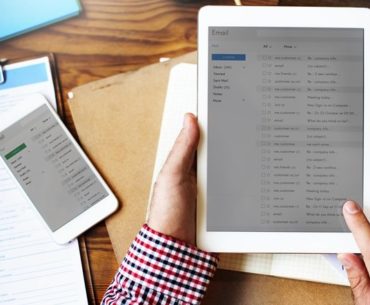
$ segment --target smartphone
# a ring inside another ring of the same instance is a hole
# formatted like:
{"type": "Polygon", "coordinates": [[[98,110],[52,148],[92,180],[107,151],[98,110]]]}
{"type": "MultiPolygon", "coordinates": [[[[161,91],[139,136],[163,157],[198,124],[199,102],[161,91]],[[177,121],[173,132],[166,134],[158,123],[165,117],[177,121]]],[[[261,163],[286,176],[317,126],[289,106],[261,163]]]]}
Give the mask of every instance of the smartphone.
{"type": "Polygon", "coordinates": [[[118,206],[118,201],[114,195],[48,102],[40,93],[35,95],[24,96],[13,104],[17,104],[7,115],[0,118],[0,159],[32,205],[52,237],[59,244],[67,243],[115,211],[118,206]]]}

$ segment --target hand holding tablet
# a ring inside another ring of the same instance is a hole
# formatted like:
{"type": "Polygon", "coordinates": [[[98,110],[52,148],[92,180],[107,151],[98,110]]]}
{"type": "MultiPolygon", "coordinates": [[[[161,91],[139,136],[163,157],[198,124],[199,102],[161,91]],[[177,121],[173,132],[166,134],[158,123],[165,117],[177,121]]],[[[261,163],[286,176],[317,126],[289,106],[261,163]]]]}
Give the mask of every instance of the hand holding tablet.
{"type": "Polygon", "coordinates": [[[205,7],[199,14],[198,113],[202,135],[198,158],[198,180],[199,184],[197,242],[201,248],[212,251],[229,252],[300,252],[313,253],[358,252],[357,247],[343,219],[342,205],[349,198],[364,203],[363,208],[367,213],[370,195],[364,186],[368,180],[369,135],[364,131],[368,130],[370,113],[367,107],[369,90],[366,80],[370,71],[368,66],[369,14],[367,9],[294,8],[257,8],[205,7]]]}

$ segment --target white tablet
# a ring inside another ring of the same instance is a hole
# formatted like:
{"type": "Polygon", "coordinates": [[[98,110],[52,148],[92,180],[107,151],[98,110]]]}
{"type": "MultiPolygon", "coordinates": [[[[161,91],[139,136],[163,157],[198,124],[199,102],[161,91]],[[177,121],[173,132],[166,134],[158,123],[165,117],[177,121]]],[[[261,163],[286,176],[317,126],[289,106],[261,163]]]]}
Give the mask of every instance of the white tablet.
{"type": "Polygon", "coordinates": [[[18,186],[29,200],[50,234],[57,243],[66,243],[109,215],[119,206],[117,200],[47,101],[41,94],[28,95],[5,103],[17,105],[0,117],[0,168],[3,164],[15,181],[8,183],[9,190],[18,186]]]}
{"type": "Polygon", "coordinates": [[[197,244],[202,249],[219,252],[284,252],[327,253],[359,251],[342,215],[342,205],[349,197],[361,204],[368,216],[370,201],[369,185],[370,75],[369,59],[370,49],[370,15],[367,9],[342,8],[226,7],[204,7],[199,13],[198,58],[198,112],[202,135],[198,155],[198,179],[197,244]]]}

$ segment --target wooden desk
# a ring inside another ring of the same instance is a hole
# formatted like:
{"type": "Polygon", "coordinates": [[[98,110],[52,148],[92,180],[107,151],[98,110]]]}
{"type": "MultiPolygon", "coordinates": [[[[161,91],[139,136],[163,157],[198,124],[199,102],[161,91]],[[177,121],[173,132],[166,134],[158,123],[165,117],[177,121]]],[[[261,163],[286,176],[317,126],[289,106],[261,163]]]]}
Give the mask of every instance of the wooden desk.
{"type": "MultiPolygon", "coordinates": [[[[196,49],[197,12],[200,7],[207,4],[233,4],[232,0],[205,1],[177,0],[82,0],[84,10],[81,16],[5,42],[0,43],[0,57],[12,59],[38,55],[43,53],[52,52],[56,54],[64,100],[69,90],[76,86],[118,73],[129,71],[151,63],[158,62],[160,57],[174,57],[196,49]]],[[[93,287],[96,301],[99,303],[118,266],[114,256],[112,248],[104,223],[100,223],[85,234],[93,281],[93,287]]],[[[284,5],[361,6],[370,6],[368,0],[279,0],[243,0],[251,5],[284,5]]],[[[257,293],[250,295],[251,304],[258,304],[258,295],[263,289],[263,282],[257,275],[252,285],[257,293]]],[[[239,274],[227,275],[227,271],[218,275],[218,282],[210,289],[222,291],[219,286],[223,280],[233,281],[237,283],[239,274]]],[[[68,105],[64,102],[66,113],[66,123],[73,133],[74,131],[73,123],[68,110],[68,105]]],[[[326,286],[312,284],[313,293],[311,297],[318,293],[325,293],[326,286]]],[[[288,287],[294,282],[282,279],[280,283],[283,287],[288,287]]],[[[230,304],[241,304],[234,296],[229,296],[230,304]]],[[[271,297],[271,304],[276,304],[285,300],[271,297]]],[[[343,297],[348,300],[349,290],[342,288],[343,297]]],[[[207,300],[207,304],[218,304],[216,297],[207,300]]]]}

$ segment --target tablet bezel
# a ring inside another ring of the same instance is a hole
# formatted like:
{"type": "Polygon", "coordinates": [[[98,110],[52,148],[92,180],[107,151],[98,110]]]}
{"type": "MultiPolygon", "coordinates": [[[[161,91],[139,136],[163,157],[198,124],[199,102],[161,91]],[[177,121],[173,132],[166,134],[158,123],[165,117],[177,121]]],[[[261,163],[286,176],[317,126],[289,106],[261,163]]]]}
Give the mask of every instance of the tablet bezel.
{"type": "Polygon", "coordinates": [[[370,181],[370,167],[369,158],[364,158],[370,154],[370,135],[365,131],[370,129],[370,121],[365,118],[370,118],[370,109],[368,105],[370,93],[370,84],[366,85],[370,71],[368,54],[370,50],[369,22],[370,18],[369,10],[365,8],[324,8],[302,7],[239,7],[207,6],[200,10],[198,18],[198,119],[201,131],[201,137],[198,150],[197,173],[198,188],[197,209],[197,244],[201,249],[214,252],[297,253],[330,253],[351,252],[358,253],[359,249],[355,242],[351,233],[305,232],[208,232],[206,228],[207,204],[206,198],[207,190],[207,143],[205,139],[207,135],[208,95],[208,27],[261,27],[328,28],[364,28],[364,143],[363,205],[365,213],[369,219],[370,197],[370,190],[365,187],[370,181]]]}
{"type": "Polygon", "coordinates": [[[56,113],[44,96],[40,94],[33,94],[15,98],[13,99],[23,104],[15,106],[7,116],[2,118],[2,121],[0,125],[0,133],[7,128],[40,107],[46,105],[72,143],[104,188],[108,195],[108,196],[72,219],[56,230],[52,231],[47,223],[29,198],[27,194],[20,185],[1,157],[0,160],[19,187],[22,193],[27,199],[50,235],[58,244],[64,244],[69,242],[103,219],[114,212],[118,207],[118,201],[114,195],[88,158],[56,113]]]}

